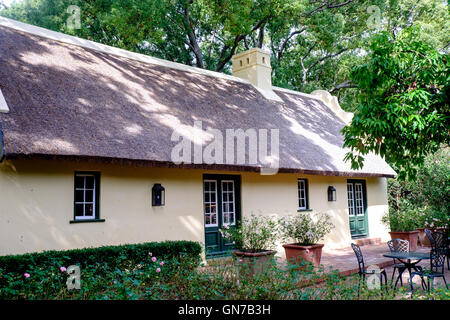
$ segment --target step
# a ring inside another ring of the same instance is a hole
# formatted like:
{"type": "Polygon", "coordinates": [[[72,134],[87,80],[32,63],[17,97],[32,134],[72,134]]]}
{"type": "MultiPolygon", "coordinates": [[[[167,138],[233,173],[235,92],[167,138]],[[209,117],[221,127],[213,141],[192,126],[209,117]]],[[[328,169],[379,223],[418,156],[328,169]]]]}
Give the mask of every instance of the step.
{"type": "Polygon", "coordinates": [[[353,241],[360,246],[371,245],[378,245],[382,244],[381,238],[361,238],[357,239],[354,239],[353,241]]]}

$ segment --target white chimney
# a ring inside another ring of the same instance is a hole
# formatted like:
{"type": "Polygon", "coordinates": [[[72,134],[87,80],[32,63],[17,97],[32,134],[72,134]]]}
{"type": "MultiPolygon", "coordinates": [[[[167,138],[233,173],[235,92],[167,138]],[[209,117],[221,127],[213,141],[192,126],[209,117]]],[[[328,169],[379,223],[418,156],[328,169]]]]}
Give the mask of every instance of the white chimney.
{"type": "Polygon", "coordinates": [[[259,48],[254,48],[247,51],[237,54],[232,57],[232,72],[234,76],[248,80],[265,98],[281,102],[282,100],[272,89],[270,55],[269,53],[259,48]]]}

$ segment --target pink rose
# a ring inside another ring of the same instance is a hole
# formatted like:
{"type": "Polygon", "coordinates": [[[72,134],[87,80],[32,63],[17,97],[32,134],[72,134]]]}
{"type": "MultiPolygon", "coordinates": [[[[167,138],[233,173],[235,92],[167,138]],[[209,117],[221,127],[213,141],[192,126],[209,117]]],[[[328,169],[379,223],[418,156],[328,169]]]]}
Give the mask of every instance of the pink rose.
{"type": "Polygon", "coordinates": [[[160,264],[162,267],[164,264],[163,260],[160,264]]]}
{"type": "Polygon", "coordinates": [[[156,262],[157,258],[156,260],[156,257],[152,257],[151,261],[152,260],[154,262],[156,262]]]}
{"type": "Polygon", "coordinates": [[[311,251],[308,249],[306,249],[306,253],[309,253],[311,251]]]}
{"type": "Polygon", "coordinates": [[[162,270],[159,268],[157,268],[156,271],[158,273],[162,270]]]}
{"type": "Polygon", "coordinates": [[[30,274],[28,273],[24,273],[24,276],[27,278],[31,277],[30,276],[30,274]]]}
{"type": "Polygon", "coordinates": [[[243,262],[243,260],[241,259],[239,259],[239,262],[243,262]]]}
{"type": "Polygon", "coordinates": [[[62,272],[66,272],[67,269],[66,268],[62,266],[61,268],[60,266],[60,271],[62,272]]]}

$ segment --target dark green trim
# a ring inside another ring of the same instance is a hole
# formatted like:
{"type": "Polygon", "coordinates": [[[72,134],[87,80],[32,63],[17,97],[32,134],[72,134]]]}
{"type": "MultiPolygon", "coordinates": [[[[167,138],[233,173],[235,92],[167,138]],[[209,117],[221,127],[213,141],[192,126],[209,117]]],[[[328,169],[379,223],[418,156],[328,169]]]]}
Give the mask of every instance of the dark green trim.
{"type": "Polygon", "coordinates": [[[203,201],[202,206],[203,222],[204,224],[204,180],[217,180],[217,201],[218,223],[218,227],[205,227],[205,250],[207,259],[227,256],[231,254],[232,250],[234,250],[234,246],[229,246],[226,249],[226,244],[224,243],[218,230],[222,227],[222,197],[221,180],[233,180],[235,187],[235,199],[236,221],[236,227],[241,223],[242,214],[241,201],[241,175],[223,174],[203,174],[202,186],[202,197],[203,201]],[[218,232],[219,242],[219,250],[214,252],[208,251],[207,235],[211,234],[218,232]]]}
{"type": "Polygon", "coordinates": [[[298,209],[297,212],[311,212],[314,210],[312,209],[298,209]]]}
{"type": "Polygon", "coordinates": [[[83,223],[100,222],[105,222],[105,219],[88,219],[84,220],[78,219],[80,220],[70,220],[69,223],[83,223]]]}
{"type": "Polygon", "coordinates": [[[304,178],[298,178],[297,181],[297,192],[298,200],[297,198],[298,208],[300,207],[298,192],[299,187],[298,182],[301,180],[305,182],[305,189],[306,205],[306,209],[299,209],[297,210],[298,212],[303,211],[313,211],[310,209],[309,196],[309,184],[308,179],[304,178]]]}
{"type": "Polygon", "coordinates": [[[73,220],[70,221],[70,223],[87,222],[102,222],[105,220],[100,218],[100,176],[100,172],[96,171],[75,171],[73,176],[74,182],[73,181],[74,188],[73,209],[73,220]],[[95,176],[96,185],[95,186],[95,191],[96,189],[95,196],[95,219],[90,219],[86,220],[76,219],[76,215],[75,194],[76,191],[75,178],[77,174],[90,174],[95,176]]]}
{"type": "Polygon", "coordinates": [[[355,239],[369,236],[369,232],[368,215],[367,193],[366,180],[358,179],[347,179],[347,183],[361,183],[363,188],[363,196],[364,212],[365,226],[366,232],[364,233],[352,234],[352,239],[355,239]]]}

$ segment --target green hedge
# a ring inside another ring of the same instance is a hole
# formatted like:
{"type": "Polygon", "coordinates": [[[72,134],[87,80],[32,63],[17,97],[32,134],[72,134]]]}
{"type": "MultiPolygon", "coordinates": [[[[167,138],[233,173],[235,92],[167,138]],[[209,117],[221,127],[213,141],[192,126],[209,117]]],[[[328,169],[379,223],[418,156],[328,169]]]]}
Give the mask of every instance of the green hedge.
{"type": "Polygon", "coordinates": [[[17,255],[0,256],[0,267],[3,273],[13,272],[16,273],[24,273],[36,266],[40,267],[60,265],[61,266],[78,265],[82,268],[101,262],[108,264],[110,268],[117,268],[121,269],[134,265],[143,263],[149,256],[149,251],[154,256],[163,257],[167,259],[177,259],[186,258],[192,261],[200,261],[200,256],[202,251],[202,247],[199,243],[188,241],[167,241],[165,242],[153,242],[137,244],[130,244],[115,246],[106,246],[94,248],[88,248],[60,251],[47,251],[36,253],[17,255]]]}

